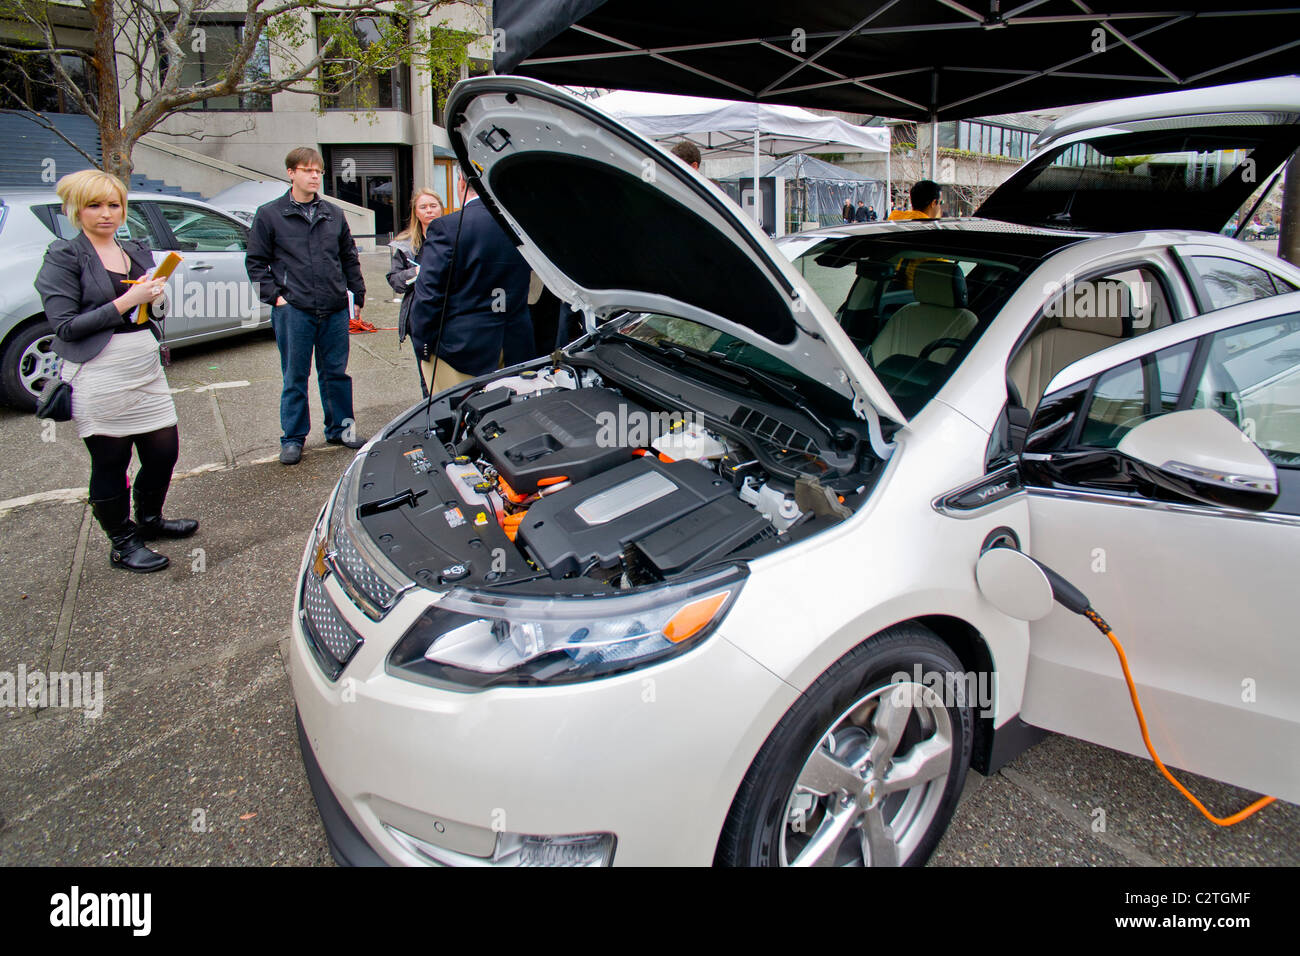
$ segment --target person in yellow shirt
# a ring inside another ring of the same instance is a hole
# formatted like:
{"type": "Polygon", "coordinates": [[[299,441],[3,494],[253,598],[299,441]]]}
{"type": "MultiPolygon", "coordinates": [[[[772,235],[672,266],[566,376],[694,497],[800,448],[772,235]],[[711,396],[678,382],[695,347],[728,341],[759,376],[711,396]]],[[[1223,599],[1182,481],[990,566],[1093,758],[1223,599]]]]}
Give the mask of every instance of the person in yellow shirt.
{"type": "MultiPolygon", "coordinates": [[[[889,221],[895,221],[939,218],[941,214],[940,186],[932,180],[920,180],[914,184],[910,191],[910,198],[912,209],[907,211],[899,210],[892,211],[888,217],[889,221]]],[[[913,289],[916,268],[921,262],[934,260],[911,259],[900,263],[900,286],[904,289],[913,289]]]]}
{"type": "Polygon", "coordinates": [[[907,211],[895,210],[888,217],[890,221],[938,218],[941,214],[940,186],[932,180],[920,180],[909,190],[912,209],[907,211]]]}

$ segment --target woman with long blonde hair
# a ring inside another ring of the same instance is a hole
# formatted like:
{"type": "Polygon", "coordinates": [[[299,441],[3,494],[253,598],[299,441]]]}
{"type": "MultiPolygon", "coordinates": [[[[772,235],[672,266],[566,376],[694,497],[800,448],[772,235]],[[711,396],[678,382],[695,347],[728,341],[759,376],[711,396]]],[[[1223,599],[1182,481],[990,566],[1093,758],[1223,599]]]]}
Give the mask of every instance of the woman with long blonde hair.
{"type": "MultiPolygon", "coordinates": [[[[408,318],[413,296],[415,278],[419,271],[418,259],[428,225],[443,214],[444,209],[441,197],[429,187],[415,189],[412,198],[407,228],[392,239],[390,244],[391,262],[387,278],[394,291],[403,296],[399,313],[399,343],[406,338],[408,330],[408,318]]],[[[420,376],[422,393],[427,396],[427,389],[417,356],[417,372],[420,376]]]]}

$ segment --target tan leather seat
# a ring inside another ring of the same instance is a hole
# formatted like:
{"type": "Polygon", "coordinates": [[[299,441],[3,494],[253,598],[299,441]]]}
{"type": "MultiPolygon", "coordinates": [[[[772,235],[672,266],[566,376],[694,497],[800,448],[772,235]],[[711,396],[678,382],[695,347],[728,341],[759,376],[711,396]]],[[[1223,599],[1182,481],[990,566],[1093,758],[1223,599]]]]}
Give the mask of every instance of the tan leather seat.
{"type": "Polygon", "coordinates": [[[1047,315],[1050,322],[1053,312],[1059,313],[1060,326],[1049,328],[1032,337],[1010,363],[1008,374],[1019,391],[1025,407],[1032,413],[1052,377],[1071,363],[1122,340],[1131,322],[1131,301],[1128,287],[1124,282],[1101,280],[1075,283],[1053,304],[1049,303],[1047,315]]]}
{"type": "MultiPolygon", "coordinates": [[[[904,306],[893,314],[871,345],[871,356],[877,365],[895,354],[918,358],[929,343],[943,338],[966,339],[978,326],[977,316],[966,308],[966,287],[964,275],[957,264],[939,261],[923,261],[917,267],[914,282],[915,301],[904,306]]],[[[946,355],[940,350],[941,359],[950,357],[951,351],[946,355]]]]}

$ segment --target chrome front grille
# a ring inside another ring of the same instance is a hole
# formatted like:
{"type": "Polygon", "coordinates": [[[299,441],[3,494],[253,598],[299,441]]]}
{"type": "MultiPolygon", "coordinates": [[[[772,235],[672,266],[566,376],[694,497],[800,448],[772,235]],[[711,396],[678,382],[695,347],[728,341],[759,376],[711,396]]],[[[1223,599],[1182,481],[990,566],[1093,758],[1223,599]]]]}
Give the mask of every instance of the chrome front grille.
{"type": "Polygon", "coordinates": [[[307,638],[318,663],[329,678],[335,680],[364,641],[339,613],[332,600],[326,593],[322,579],[309,569],[304,577],[301,618],[307,638]]]}

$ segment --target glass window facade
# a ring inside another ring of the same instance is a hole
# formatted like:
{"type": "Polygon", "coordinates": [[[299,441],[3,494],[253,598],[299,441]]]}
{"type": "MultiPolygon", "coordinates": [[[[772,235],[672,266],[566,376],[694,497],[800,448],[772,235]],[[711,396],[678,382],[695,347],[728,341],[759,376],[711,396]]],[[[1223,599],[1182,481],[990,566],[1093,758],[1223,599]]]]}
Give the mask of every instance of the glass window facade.
{"type": "MultiPolygon", "coordinates": [[[[322,69],[323,104],[326,109],[353,110],[398,110],[410,112],[410,71],[407,65],[399,63],[389,70],[364,74],[352,79],[357,61],[342,58],[327,61],[322,69]]],[[[392,19],[383,17],[359,17],[352,23],[352,29],[360,46],[365,49],[380,41],[383,32],[391,28],[392,19]]],[[[322,35],[322,25],[327,17],[322,16],[317,18],[317,37],[322,35]]]]}

